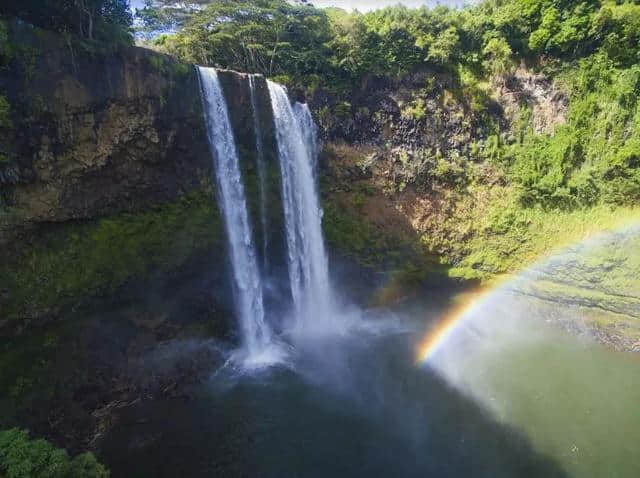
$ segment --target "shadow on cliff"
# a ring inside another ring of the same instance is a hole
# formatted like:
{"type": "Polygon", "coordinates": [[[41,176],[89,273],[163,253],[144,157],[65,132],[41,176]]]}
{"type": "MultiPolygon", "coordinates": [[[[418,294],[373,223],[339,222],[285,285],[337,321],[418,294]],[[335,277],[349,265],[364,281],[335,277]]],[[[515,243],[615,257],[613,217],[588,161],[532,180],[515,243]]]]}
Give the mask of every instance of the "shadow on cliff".
{"type": "Polygon", "coordinates": [[[204,253],[171,272],[159,271],[142,280],[131,280],[115,294],[83,303],[80,308],[68,310],[60,320],[50,322],[20,335],[4,338],[0,345],[0,429],[16,426],[30,429],[37,436],[42,436],[72,451],[82,451],[94,447],[111,423],[116,411],[140,400],[158,397],[185,397],[187,387],[207,377],[215,367],[220,366],[227,347],[235,340],[232,321],[230,284],[225,278],[225,268],[215,253],[204,253]]]}
{"type": "Polygon", "coordinates": [[[446,205],[435,191],[418,192],[414,186],[408,186],[399,192],[393,175],[394,161],[388,158],[376,146],[339,143],[326,145],[321,158],[322,176],[321,186],[324,211],[324,229],[330,253],[332,277],[341,290],[345,290],[362,305],[384,306],[422,295],[439,294],[444,291],[453,292],[478,285],[472,281],[460,281],[449,276],[450,265],[443,264],[437,253],[429,250],[422,241],[422,233],[416,224],[427,218],[434,220],[441,216],[446,205]]]}

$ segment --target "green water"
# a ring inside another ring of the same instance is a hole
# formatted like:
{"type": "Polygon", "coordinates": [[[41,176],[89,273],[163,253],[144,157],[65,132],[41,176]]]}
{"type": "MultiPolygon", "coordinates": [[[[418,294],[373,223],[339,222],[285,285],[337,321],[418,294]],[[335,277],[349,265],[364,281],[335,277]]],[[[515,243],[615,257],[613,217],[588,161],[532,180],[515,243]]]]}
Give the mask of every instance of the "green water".
{"type": "Polygon", "coordinates": [[[557,338],[555,342],[534,344],[518,349],[510,350],[500,356],[492,356],[479,376],[486,384],[478,384],[479,392],[485,394],[483,400],[501,422],[514,425],[525,433],[537,450],[556,458],[573,477],[640,477],[640,356],[613,352],[597,345],[585,345],[566,339],[557,338]]]}
{"type": "MultiPolygon", "coordinates": [[[[123,410],[102,445],[100,455],[117,477],[192,477],[218,476],[241,477],[532,477],[640,477],[640,404],[639,357],[633,354],[616,353],[539,321],[518,322],[507,328],[507,336],[478,334],[480,326],[474,323],[477,344],[455,344],[433,365],[415,365],[416,346],[424,334],[425,322],[439,316],[428,303],[402,311],[394,326],[378,332],[361,331],[299,345],[288,364],[264,372],[247,374],[231,370],[218,371],[204,384],[195,388],[186,399],[145,401],[123,410]]],[[[498,313],[491,317],[492,321],[505,319],[498,313]]]]}
{"type": "MultiPolygon", "coordinates": [[[[516,317],[504,335],[494,332],[490,338],[456,344],[461,350],[442,354],[434,366],[458,388],[488,411],[500,423],[514,427],[527,437],[535,450],[553,458],[571,477],[606,478],[640,477],[640,355],[614,351],[587,339],[573,336],[555,326],[530,316],[535,304],[522,300],[505,308],[494,308],[488,320],[499,323],[516,317]],[[490,341],[489,347],[477,342],[490,341]]],[[[482,320],[472,319],[464,327],[483,330],[482,320]]]]}

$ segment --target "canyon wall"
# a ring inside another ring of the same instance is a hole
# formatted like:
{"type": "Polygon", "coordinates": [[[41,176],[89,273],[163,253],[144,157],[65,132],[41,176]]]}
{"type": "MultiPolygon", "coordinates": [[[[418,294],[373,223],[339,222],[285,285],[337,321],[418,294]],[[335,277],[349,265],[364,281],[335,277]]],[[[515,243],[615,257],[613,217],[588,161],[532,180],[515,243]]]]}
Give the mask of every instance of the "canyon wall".
{"type": "Polygon", "coordinates": [[[353,276],[375,278],[376,293],[369,300],[377,304],[386,304],[442,287],[449,288],[481,282],[489,283],[509,275],[527,273],[514,292],[534,297],[552,308],[561,305],[576,311],[572,320],[561,320],[563,326],[576,330],[586,330],[602,342],[623,350],[640,350],[640,321],[638,267],[637,228],[628,233],[627,227],[638,222],[638,209],[601,207],[572,211],[522,207],[517,201],[517,188],[509,177],[508,159],[493,156],[497,146],[517,143],[522,135],[552,137],[568,118],[569,96],[552,79],[522,65],[509,77],[476,90],[457,83],[452,77],[437,71],[424,71],[394,79],[370,78],[346,103],[323,91],[315,91],[309,98],[321,127],[324,145],[322,162],[326,236],[334,252],[370,270],[371,274],[353,276]],[[601,232],[608,247],[596,247],[589,241],[601,232]],[[535,275],[527,272],[534,265],[541,267],[535,275]],[[614,246],[617,236],[625,246],[614,246]]]}

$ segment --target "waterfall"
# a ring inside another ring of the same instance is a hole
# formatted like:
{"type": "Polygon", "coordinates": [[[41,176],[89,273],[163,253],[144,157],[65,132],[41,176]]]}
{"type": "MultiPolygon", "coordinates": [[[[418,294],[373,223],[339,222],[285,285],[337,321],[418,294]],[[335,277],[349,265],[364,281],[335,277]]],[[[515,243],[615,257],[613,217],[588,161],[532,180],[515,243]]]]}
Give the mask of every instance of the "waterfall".
{"type": "MultiPolygon", "coordinates": [[[[244,345],[238,354],[246,367],[262,366],[284,360],[288,354],[286,345],[273,336],[265,317],[264,281],[268,279],[270,264],[269,255],[273,253],[268,231],[267,170],[263,136],[265,125],[261,123],[259,93],[255,76],[248,77],[255,132],[256,161],[260,190],[260,213],[263,263],[259,265],[259,255],[256,250],[236,143],[227,105],[216,69],[199,67],[198,70],[205,118],[216,179],[218,198],[226,230],[234,287],[234,302],[244,345]]],[[[284,88],[276,83],[267,82],[273,112],[282,187],[282,205],[287,252],[288,282],[294,307],[292,332],[300,338],[335,331],[335,310],[329,278],[328,262],[322,231],[322,215],[316,181],[317,155],[317,129],[307,105],[297,103],[292,105],[284,88]]]]}
{"type": "Polygon", "coordinates": [[[275,119],[282,181],[282,191],[288,252],[289,279],[296,312],[296,327],[305,331],[326,329],[333,321],[331,306],[332,300],[328,269],[328,261],[322,233],[322,210],[319,203],[315,177],[317,155],[316,128],[307,105],[298,103],[292,105],[284,88],[270,81],[268,85],[275,119]]]}
{"type": "Polygon", "coordinates": [[[263,271],[265,274],[268,270],[268,257],[269,237],[267,221],[267,213],[266,168],[262,132],[263,131],[260,117],[258,100],[254,75],[249,75],[249,82],[256,142],[257,166],[259,179],[260,197],[260,215],[262,230],[262,247],[263,271]]]}
{"type": "Polygon", "coordinates": [[[216,69],[198,67],[203,105],[209,143],[212,153],[218,193],[218,197],[225,223],[234,282],[234,300],[241,327],[243,344],[249,357],[260,354],[271,341],[271,333],[265,322],[261,278],[252,237],[252,232],[233,131],[226,103],[216,69]]]}

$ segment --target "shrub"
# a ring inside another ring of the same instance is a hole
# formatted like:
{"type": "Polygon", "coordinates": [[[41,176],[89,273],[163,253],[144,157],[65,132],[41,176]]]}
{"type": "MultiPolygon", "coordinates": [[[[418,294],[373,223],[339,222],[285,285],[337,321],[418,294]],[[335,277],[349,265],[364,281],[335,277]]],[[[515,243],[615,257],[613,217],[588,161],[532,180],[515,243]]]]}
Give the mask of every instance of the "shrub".
{"type": "Polygon", "coordinates": [[[0,432],[0,470],[6,478],[109,478],[109,473],[106,468],[97,461],[93,454],[87,452],[71,459],[65,450],[57,448],[47,441],[42,439],[33,440],[29,438],[29,432],[15,428],[0,432]]]}

